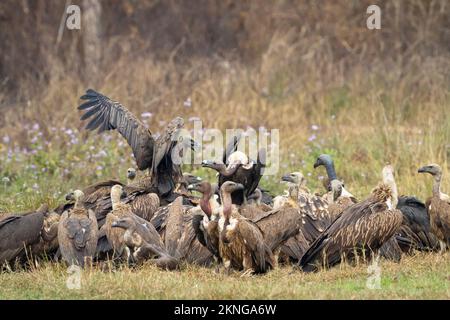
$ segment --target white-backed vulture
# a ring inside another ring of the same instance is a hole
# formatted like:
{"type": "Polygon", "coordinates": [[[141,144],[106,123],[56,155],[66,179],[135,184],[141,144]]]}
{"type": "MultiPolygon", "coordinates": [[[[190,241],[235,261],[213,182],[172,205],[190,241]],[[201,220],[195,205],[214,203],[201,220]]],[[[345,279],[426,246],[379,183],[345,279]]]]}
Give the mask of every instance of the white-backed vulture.
{"type": "Polygon", "coordinates": [[[69,198],[73,197],[75,203],[73,208],[63,213],[58,226],[58,242],[62,258],[70,265],[74,264],[79,266],[84,267],[86,263],[91,263],[96,251],[98,235],[98,227],[94,211],[85,209],[82,204],[83,192],[79,190],[76,190],[68,196],[69,198]]]}
{"type": "Polygon", "coordinates": [[[274,257],[271,251],[265,243],[263,234],[259,227],[253,222],[243,217],[236,211],[232,212],[233,208],[231,196],[232,192],[244,189],[244,186],[231,181],[227,181],[221,186],[222,208],[220,211],[219,228],[219,253],[227,272],[231,268],[239,270],[244,270],[244,274],[259,273],[265,273],[276,265],[274,257]]]}
{"type": "Polygon", "coordinates": [[[54,246],[50,244],[56,236],[57,228],[54,228],[58,221],[54,219],[60,215],[49,213],[47,205],[42,205],[36,211],[20,214],[7,214],[0,219],[0,267],[5,263],[14,264],[16,258],[20,264],[27,261],[27,259],[35,257],[46,252],[46,249],[54,249],[54,246]]]}
{"type": "Polygon", "coordinates": [[[202,161],[202,166],[205,167],[210,168],[218,172],[218,186],[221,187],[224,182],[231,181],[244,185],[244,190],[239,190],[232,194],[232,203],[238,205],[245,203],[247,199],[256,189],[263,174],[263,172],[266,162],[266,152],[264,148],[261,148],[258,153],[258,157],[256,162],[249,160],[245,154],[236,150],[242,135],[237,135],[229,142],[223,155],[222,162],[219,162],[207,160],[202,161]]]}
{"type": "Polygon", "coordinates": [[[369,197],[365,200],[349,207],[314,241],[299,263],[300,267],[306,272],[310,272],[317,271],[320,265],[328,268],[340,263],[344,257],[349,260],[353,260],[357,256],[361,256],[369,258],[378,252],[381,246],[392,237],[401,225],[403,214],[396,208],[398,197],[392,166],[386,166],[383,170],[383,183],[374,189],[369,197]]]}
{"type": "MultiPolygon", "coordinates": [[[[180,151],[184,148],[194,148],[194,143],[192,139],[179,139],[184,123],[183,119],[178,117],[172,120],[167,126],[164,132],[158,138],[154,139],[150,130],[136,117],[127,109],[118,102],[114,101],[103,95],[89,88],[81,98],[86,101],[77,108],[85,112],[82,116],[81,121],[90,119],[89,123],[86,125],[86,129],[92,131],[98,129],[98,133],[110,130],[117,130],[126,140],[132,149],[139,170],[144,170],[148,169],[149,171],[140,181],[134,184],[134,188],[130,188],[126,190],[129,197],[135,193],[144,193],[153,192],[158,194],[162,198],[173,197],[173,192],[176,185],[182,177],[181,169],[180,165],[172,162],[172,152],[175,147],[180,147],[180,151]],[[186,145],[180,145],[179,141],[186,145]]],[[[101,204],[104,206],[108,206],[108,202],[101,204]]],[[[110,203],[108,208],[104,210],[110,209],[110,203]]]]}
{"type": "Polygon", "coordinates": [[[446,246],[450,246],[450,196],[441,192],[441,188],[442,170],[440,166],[436,164],[430,164],[422,167],[417,171],[420,173],[428,173],[432,175],[434,179],[432,191],[432,196],[425,202],[429,213],[431,230],[439,240],[441,252],[445,251],[446,246]]]}

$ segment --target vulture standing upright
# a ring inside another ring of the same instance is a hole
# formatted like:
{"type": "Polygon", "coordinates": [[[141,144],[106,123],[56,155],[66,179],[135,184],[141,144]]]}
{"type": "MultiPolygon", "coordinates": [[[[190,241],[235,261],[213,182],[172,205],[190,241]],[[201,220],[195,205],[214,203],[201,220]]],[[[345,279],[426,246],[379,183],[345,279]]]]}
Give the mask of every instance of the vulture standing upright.
{"type": "MultiPolygon", "coordinates": [[[[154,139],[150,130],[128,110],[119,103],[89,88],[81,98],[86,101],[77,108],[84,111],[81,120],[91,119],[85,128],[92,131],[98,129],[99,133],[109,130],[116,130],[125,138],[132,149],[139,170],[149,170],[146,175],[125,189],[129,198],[123,201],[127,202],[134,199],[137,195],[150,192],[157,193],[161,199],[171,201],[177,196],[172,193],[182,176],[180,165],[173,162],[172,153],[176,151],[182,152],[185,144],[190,144],[186,147],[192,148],[195,144],[190,138],[184,139],[180,134],[180,130],[184,125],[183,119],[178,117],[172,120],[168,125],[165,130],[158,138],[154,139]]],[[[111,200],[107,197],[96,205],[101,207],[102,212],[111,210],[111,200]]]]}
{"type": "Polygon", "coordinates": [[[256,162],[249,160],[247,156],[242,152],[236,150],[242,135],[237,135],[229,142],[223,156],[222,162],[219,162],[207,160],[202,161],[202,166],[210,168],[218,172],[218,183],[219,189],[227,181],[231,181],[244,185],[244,190],[235,191],[232,195],[232,203],[238,205],[245,203],[247,199],[256,189],[262,176],[266,161],[265,149],[260,149],[258,153],[258,157],[256,162]]]}
{"type": "Polygon", "coordinates": [[[218,211],[220,206],[215,197],[216,185],[211,185],[207,180],[199,183],[188,186],[189,190],[200,192],[202,195],[199,205],[204,215],[199,214],[193,217],[193,227],[197,235],[198,241],[208,249],[219,263],[221,262],[219,252],[219,241],[218,222],[219,218],[218,211]]]}
{"type": "Polygon", "coordinates": [[[434,178],[432,192],[432,196],[425,202],[428,209],[430,220],[431,230],[439,240],[441,252],[445,251],[446,246],[450,246],[450,196],[441,192],[441,188],[442,170],[440,166],[436,164],[430,164],[422,167],[417,171],[420,173],[430,173],[434,178]]]}
{"type": "Polygon", "coordinates": [[[58,227],[58,238],[59,248],[63,259],[70,265],[76,265],[84,267],[85,263],[90,263],[96,251],[98,236],[98,226],[94,211],[83,208],[82,199],[84,195],[82,191],[77,190],[67,196],[68,199],[73,199],[75,203],[73,208],[66,211],[62,214],[58,227]]]}
{"type": "Polygon", "coordinates": [[[299,264],[305,272],[317,271],[320,265],[328,268],[340,263],[344,257],[351,260],[357,256],[370,257],[379,251],[380,247],[392,237],[401,225],[402,221],[402,213],[396,207],[398,199],[397,191],[392,166],[386,166],[383,170],[383,183],[374,189],[369,197],[365,200],[350,206],[313,242],[308,250],[302,258],[299,264]]]}
{"type": "Polygon", "coordinates": [[[260,228],[253,222],[243,217],[237,212],[233,210],[231,193],[245,188],[241,185],[231,181],[227,181],[221,186],[222,208],[220,212],[219,227],[219,253],[227,272],[231,268],[239,270],[244,270],[244,274],[259,273],[264,273],[275,266],[276,262],[272,253],[265,243],[263,234],[260,228]]]}

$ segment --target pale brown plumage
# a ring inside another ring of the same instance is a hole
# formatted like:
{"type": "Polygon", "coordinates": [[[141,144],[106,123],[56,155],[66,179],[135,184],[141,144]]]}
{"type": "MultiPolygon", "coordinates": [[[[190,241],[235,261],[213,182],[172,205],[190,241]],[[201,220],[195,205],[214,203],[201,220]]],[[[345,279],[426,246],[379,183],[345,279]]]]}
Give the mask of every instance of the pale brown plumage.
{"type": "Polygon", "coordinates": [[[383,183],[374,189],[369,197],[365,200],[348,207],[312,244],[301,260],[300,265],[305,272],[318,271],[319,264],[327,268],[340,263],[343,257],[351,260],[357,256],[371,257],[373,253],[378,251],[382,245],[392,237],[401,225],[403,215],[399,210],[395,209],[397,200],[397,191],[393,174],[392,166],[388,166],[383,169],[383,183]]]}
{"type": "Polygon", "coordinates": [[[243,186],[230,181],[226,181],[221,188],[221,193],[223,206],[220,212],[219,227],[220,238],[219,239],[219,252],[225,267],[228,271],[232,268],[239,270],[243,270],[247,273],[265,273],[276,265],[275,259],[271,251],[265,243],[263,234],[259,227],[253,222],[243,217],[236,211],[232,213],[233,208],[232,206],[231,193],[238,190],[242,190],[243,186]]]}
{"type": "Polygon", "coordinates": [[[419,169],[419,173],[430,173],[434,178],[432,193],[432,195],[426,202],[430,218],[430,222],[431,230],[439,240],[442,252],[444,251],[446,246],[450,246],[450,196],[447,195],[441,192],[441,188],[442,170],[440,166],[436,164],[430,164],[419,169]]]}
{"type": "Polygon", "coordinates": [[[84,195],[82,191],[78,190],[73,192],[75,203],[73,208],[63,213],[58,226],[58,241],[61,254],[63,259],[70,265],[74,264],[83,267],[86,263],[90,263],[96,251],[98,232],[97,220],[93,211],[85,209],[82,204],[82,198],[84,195]]]}

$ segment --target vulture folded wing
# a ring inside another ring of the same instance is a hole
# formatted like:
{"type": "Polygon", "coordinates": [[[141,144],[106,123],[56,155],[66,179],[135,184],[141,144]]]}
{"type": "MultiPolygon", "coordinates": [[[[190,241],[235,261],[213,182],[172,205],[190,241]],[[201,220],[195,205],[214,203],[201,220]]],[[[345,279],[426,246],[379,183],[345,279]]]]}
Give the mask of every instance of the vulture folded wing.
{"type": "Polygon", "coordinates": [[[248,252],[250,252],[253,260],[257,267],[258,268],[254,271],[258,273],[266,271],[268,266],[265,262],[270,263],[270,260],[266,261],[267,255],[270,255],[269,248],[265,245],[261,230],[259,229],[257,225],[250,221],[244,221],[244,223],[239,223],[238,226],[237,231],[244,240],[245,245],[247,248],[248,252]]]}
{"type": "Polygon", "coordinates": [[[151,167],[153,159],[153,150],[154,140],[150,131],[128,110],[119,103],[111,100],[107,97],[89,88],[85,94],[80,99],[88,101],[79,106],[78,109],[86,111],[81,118],[82,121],[91,118],[85,129],[90,130],[98,129],[99,134],[104,131],[117,129],[121,135],[125,138],[132,149],[134,155],[139,169],[144,170],[151,167]]]}

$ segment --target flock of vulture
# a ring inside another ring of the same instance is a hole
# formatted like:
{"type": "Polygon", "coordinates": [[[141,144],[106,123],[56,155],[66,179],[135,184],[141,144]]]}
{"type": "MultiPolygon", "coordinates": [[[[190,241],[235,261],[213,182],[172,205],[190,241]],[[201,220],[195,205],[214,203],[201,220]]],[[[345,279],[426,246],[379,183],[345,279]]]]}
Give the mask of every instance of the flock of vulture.
{"type": "Polygon", "coordinates": [[[381,257],[399,262],[403,254],[412,254],[416,251],[444,251],[450,243],[450,197],[440,191],[442,169],[436,164],[424,166],[417,171],[434,176],[432,195],[425,204],[415,197],[398,195],[393,167],[388,165],[383,168],[380,182],[365,199],[356,199],[337,176],[331,156],[324,154],[319,156],[313,168],[325,167],[328,178],[324,182],[324,191],[322,195],[311,193],[301,172],[286,174],[281,179],[287,186],[285,194],[274,197],[257,186],[264,171],[265,151],[261,149],[256,160],[249,159],[246,154],[237,150],[241,138],[238,134],[228,143],[221,162],[203,161],[202,166],[217,171],[218,182],[211,183],[189,174],[183,174],[179,165],[172,161],[172,151],[182,142],[193,148],[193,140],[175,137],[184,124],[181,118],[173,119],[158,139],[132,114],[120,104],[93,90],[88,90],[81,98],[85,102],[77,108],[84,112],[80,120],[89,120],[86,129],[99,131],[116,130],[125,138],[132,149],[139,171],[146,171],[138,175],[135,169],[127,169],[127,183],[111,180],[103,181],[66,195],[66,202],[51,211],[45,204],[34,212],[23,214],[9,214],[0,218],[0,265],[10,270],[45,257],[79,266],[128,264],[137,265],[146,262],[167,270],[179,269],[184,263],[215,267],[220,272],[241,271],[243,275],[264,273],[281,264],[292,264],[304,272],[312,272],[337,265],[342,262],[370,261],[381,257]]]}

